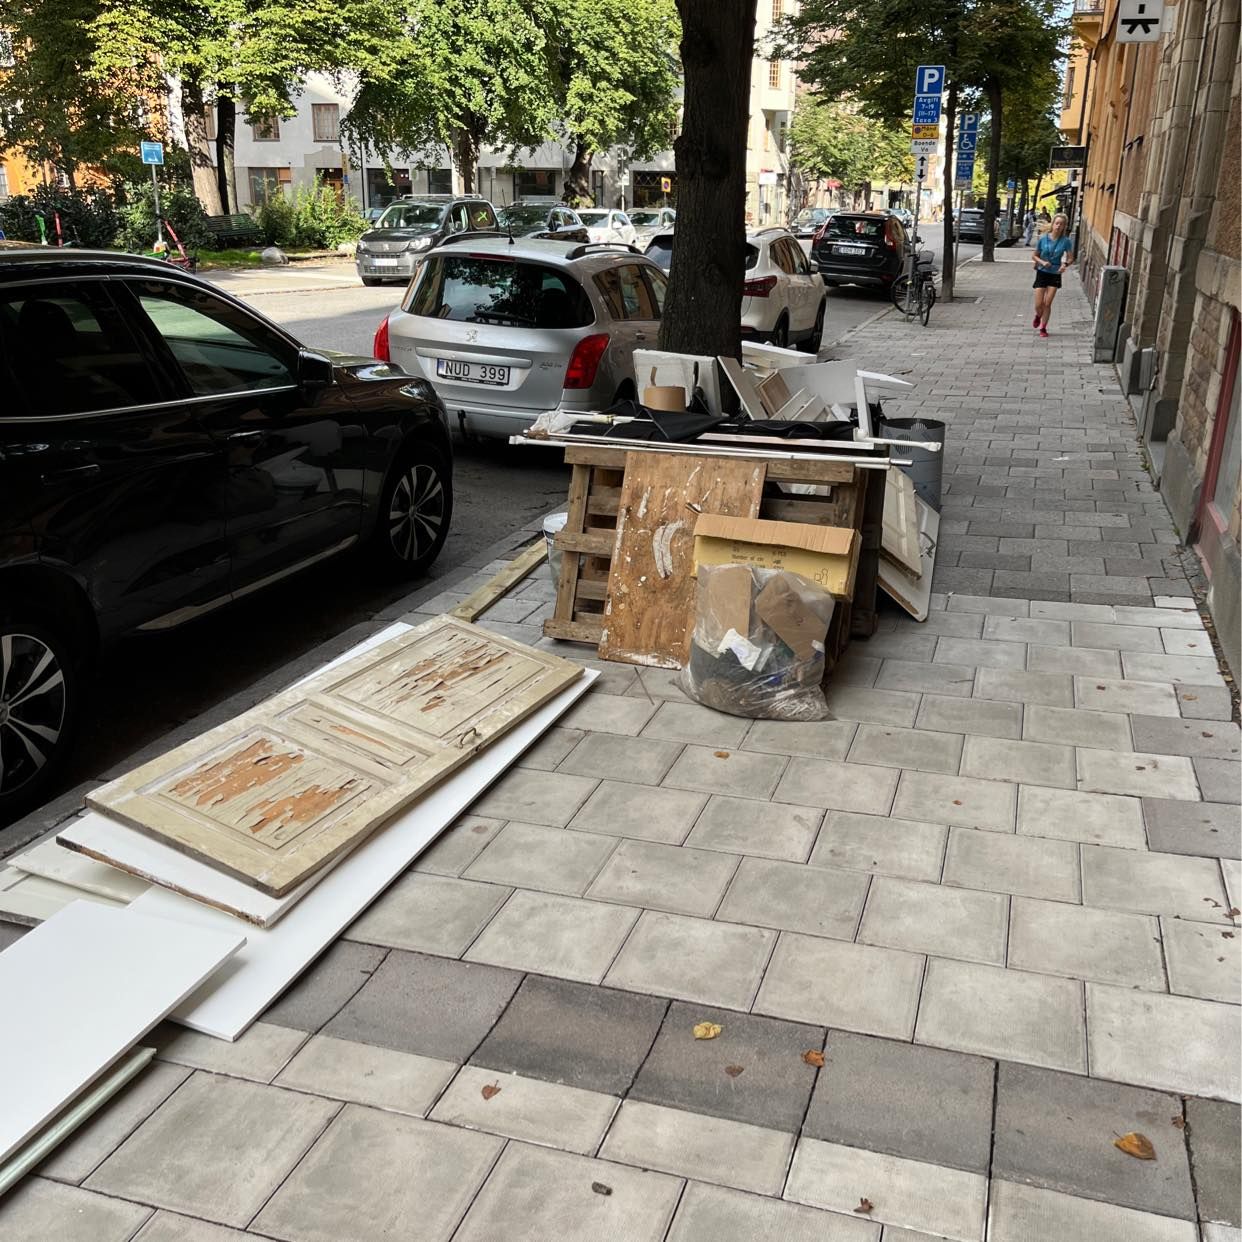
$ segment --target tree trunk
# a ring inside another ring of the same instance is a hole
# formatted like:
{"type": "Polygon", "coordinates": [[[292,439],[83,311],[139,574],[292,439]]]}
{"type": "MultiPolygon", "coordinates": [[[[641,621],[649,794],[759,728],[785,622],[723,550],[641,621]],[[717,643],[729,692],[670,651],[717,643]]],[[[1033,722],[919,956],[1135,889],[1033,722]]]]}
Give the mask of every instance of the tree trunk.
{"type": "Polygon", "coordinates": [[[990,111],[989,143],[989,163],[981,261],[993,263],[996,240],[996,227],[999,221],[999,208],[998,189],[1002,134],[1002,96],[999,82],[994,77],[988,77],[986,88],[990,111]]]}
{"type": "Polygon", "coordinates": [[[745,268],[746,153],[751,73],[757,0],[738,0],[722,5],[716,0],[676,0],[682,26],[680,49],[684,75],[684,122],[674,147],[678,182],[678,227],[674,233],[672,272],[661,323],[659,347],[667,351],[740,357],[740,317],[745,268]]]}
{"type": "Polygon", "coordinates": [[[228,93],[231,88],[222,85],[218,88],[217,96],[216,175],[222,214],[236,214],[239,210],[236,188],[235,147],[236,115],[236,100],[228,93]]]}
{"type": "Polygon", "coordinates": [[[563,195],[563,199],[569,206],[585,206],[593,203],[590,181],[592,163],[594,152],[586,143],[579,141],[576,145],[573,161],[566,175],[563,195]]]}
{"type": "Polygon", "coordinates": [[[454,153],[456,168],[462,183],[461,193],[468,195],[475,193],[479,144],[470,128],[463,126],[455,131],[454,144],[454,153]]]}
{"type": "Polygon", "coordinates": [[[206,117],[206,106],[201,85],[197,80],[183,78],[181,84],[181,102],[194,189],[207,214],[213,216],[224,214],[214,167],[211,160],[206,117]]]}
{"type": "Polygon", "coordinates": [[[954,149],[957,101],[957,83],[951,80],[949,84],[945,109],[946,128],[945,151],[943,228],[941,270],[942,296],[948,301],[953,300],[955,279],[954,226],[953,204],[955,173],[955,158],[954,149]]]}

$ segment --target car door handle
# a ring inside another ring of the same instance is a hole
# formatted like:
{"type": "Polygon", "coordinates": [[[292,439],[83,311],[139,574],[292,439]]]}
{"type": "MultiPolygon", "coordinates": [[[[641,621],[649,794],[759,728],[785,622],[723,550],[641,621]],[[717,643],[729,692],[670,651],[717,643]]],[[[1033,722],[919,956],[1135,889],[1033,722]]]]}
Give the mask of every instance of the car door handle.
{"type": "Polygon", "coordinates": [[[79,466],[64,468],[43,473],[40,477],[41,483],[46,486],[50,486],[77,479],[83,479],[96,476],[100,473],[101,467],[96,463],[90,463],[79,466]]]}
{"type": "Polygon", "coordinates": [[[257,443],[263,439],[264,432],[260,430],[247,430],[230,433],[227,437],[227,441],[231,443],[257,443]]]}

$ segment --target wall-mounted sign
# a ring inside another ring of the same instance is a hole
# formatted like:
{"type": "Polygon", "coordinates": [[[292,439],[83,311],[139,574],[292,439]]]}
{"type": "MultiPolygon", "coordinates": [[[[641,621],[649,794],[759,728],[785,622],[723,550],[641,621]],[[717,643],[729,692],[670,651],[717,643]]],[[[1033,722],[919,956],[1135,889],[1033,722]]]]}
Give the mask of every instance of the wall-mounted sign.
{"type": "Polygon", "coordinates": [[[1064,169],[1080,169],[1085,168],[1086,160],[1086,145],[1052,146],[1050,153],[1049,170],[1064,169]]]}

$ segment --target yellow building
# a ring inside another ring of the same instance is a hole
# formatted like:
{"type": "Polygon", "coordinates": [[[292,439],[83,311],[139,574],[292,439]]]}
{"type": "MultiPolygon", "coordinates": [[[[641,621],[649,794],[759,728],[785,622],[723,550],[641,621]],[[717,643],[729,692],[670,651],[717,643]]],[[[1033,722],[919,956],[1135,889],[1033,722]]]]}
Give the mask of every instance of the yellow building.
{"type": "Polygon", "coordinates": [[[1092,53],[1100,37],[1105,0],[1075,0],[1072,21],[1073,35],[1065,77],[1063,98],[1058,127],[1062,133],[1067,144],[1078,145],[1084,143],[1091,85],[1092,53]]]}

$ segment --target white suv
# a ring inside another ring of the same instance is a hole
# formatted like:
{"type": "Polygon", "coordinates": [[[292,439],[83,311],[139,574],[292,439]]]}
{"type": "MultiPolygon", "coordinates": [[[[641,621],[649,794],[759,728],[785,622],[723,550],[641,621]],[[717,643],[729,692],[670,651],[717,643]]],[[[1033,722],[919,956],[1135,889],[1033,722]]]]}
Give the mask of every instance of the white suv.
{"type": "Polygon", "coordinates": [[[618,210],[608,209],[587,208],[578,210],[578,216],[587,229],[591,242],[618,242],[635,246],[638,240],[637,232],[626,213],[618,210]]]}
{"type": "Polygon", "coordinates": [[[817,353],[822,340],[827,298],[824,286],[795,236],[787,228],[773,226],[747,232],[746,276],[741,307],[742,338],[765,341],[783,347],[795,344],[808,353],[817,353]]]}

